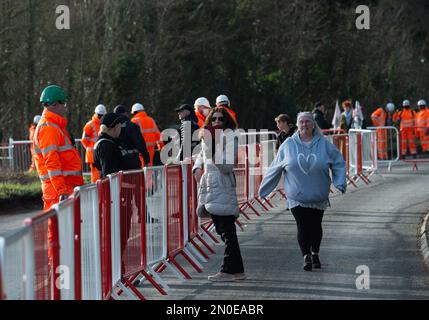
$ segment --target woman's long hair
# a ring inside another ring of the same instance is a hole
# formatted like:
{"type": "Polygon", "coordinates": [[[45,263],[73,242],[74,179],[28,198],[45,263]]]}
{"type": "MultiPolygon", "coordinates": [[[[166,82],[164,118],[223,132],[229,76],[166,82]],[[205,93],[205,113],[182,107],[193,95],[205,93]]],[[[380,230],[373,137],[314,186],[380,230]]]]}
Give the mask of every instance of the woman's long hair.
{"type": "Polygon", "coordinates": [[[236,125],[233,119],[226,109],[222,107],[216,107],[210,110],[210,112],[206,118],[204,123],[203,128],[205,128],[212,125],[212,118],[214,113],[222,113],[222,114],[224,118],[223,125],[223,129],[229,129],[234,130],[236,129],[236,125]]]}

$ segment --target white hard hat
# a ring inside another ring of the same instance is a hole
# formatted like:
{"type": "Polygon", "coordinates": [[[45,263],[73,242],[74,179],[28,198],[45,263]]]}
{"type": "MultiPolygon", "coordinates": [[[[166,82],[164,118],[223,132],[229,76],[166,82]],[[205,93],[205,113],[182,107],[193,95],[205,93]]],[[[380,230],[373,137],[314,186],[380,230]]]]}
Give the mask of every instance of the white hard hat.
{"type": "Polygon", "coordinates": [[[389,103],[386,105],[386,109],[390,112],[393,112],[395,109],[395,105],[393,103],[389,103]]]}
{"type": "Polygon", "coordinates": [[[210,104],[207,98],[203,97],[201,97],[197,99],[196,100],[194,104],[194,106],[204,106],[208,108],[211,108],[210,104]]]}
{"type": "Polygon", "coordinates": [[[142,104],[138,103],[137,103],[133,105],[132,108],[131,113],[134,114],[135,112],[142,111],[144,110],[144,106],[142,104]]]}
{"type": "Polygon", "coordinates": [[[405,106],[403,107],[410,106],[411,105],[409,100],[404,100],[402,105],[405,106]]]}
{"type": "Polygon", "coordinates": [[[94,113],[101,115],[105,115],[107,112],[106,107],[104,105],[100,104],[98,105],[97,105],[94,111],[94,113]]]}
{"type": "Polygon", "coordinates": [[[216,99],[216,104],[223,103],[221,102],[226,102],[228,105],[229,107],[230,103],[230,102],[227,96],[225,95],[219,95],[216,99]]]}
{"type": "Polygon", "coordinates": [[[36,115],[35,117],[34,115],[33,122],[35,124],[39,124],[37,123],[41,120],[41,116],[40,115],[36,115]]]}
{"type": "Polygon", "coordinates": [[[425,100],[420,100],[419,102],[418,100],[418,104],[419,108],[421,106],[427,106],[427,104],[425,100]]]}

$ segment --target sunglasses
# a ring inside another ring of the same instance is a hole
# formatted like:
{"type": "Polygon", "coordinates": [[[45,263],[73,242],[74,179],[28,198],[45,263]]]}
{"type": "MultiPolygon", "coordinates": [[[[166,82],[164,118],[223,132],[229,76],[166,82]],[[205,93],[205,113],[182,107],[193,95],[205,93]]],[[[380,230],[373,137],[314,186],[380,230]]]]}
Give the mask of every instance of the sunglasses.
{"type": "Polygon", "coordinates": [[[225,117],[212,117],[212,122],[214,122],[218,120],[218,121],[223,122],[224,118],[225,117]]]}

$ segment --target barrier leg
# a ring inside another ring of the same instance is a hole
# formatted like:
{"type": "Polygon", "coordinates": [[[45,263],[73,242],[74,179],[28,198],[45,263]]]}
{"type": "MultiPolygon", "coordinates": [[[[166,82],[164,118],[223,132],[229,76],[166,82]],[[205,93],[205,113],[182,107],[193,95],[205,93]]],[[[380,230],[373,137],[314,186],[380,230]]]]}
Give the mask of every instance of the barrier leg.
{"type": "Polygon", "coordinates": [[[144,270],[142,272],[143,275],[152,285],[161,295],[167,295],[167,293],[162,287],[162,283],[161,285],[155,281],[153,277],[148,273],[144,270]]]}
{"type": "Polygon", "coordinates": [[[242,223],[237,219],[236,221],[235,219],[235,224],[239,226],[241,230],[241,231],[245,231],[244,230],[242,223]]]}
{"type": "Polygon", "coordinates": [[[176,261],[174,257],[170,256],[168,259],[168,261],[172,263],[183,275],[186,279],[192,279],[190,275],[186,272],[182,266],[176,261]]]}
{"type": "Polygon", "coordinates": [[[202,271],[202,266],[192,255],[185,247],[180,253],[191,265],[198,273],[201,273],[202,271]]]}
{"type": "Polygon", "coordinates": [[[178,279],[182,281],[186,279],[185,278],[175,267],[176,266],[171,265],[169,261],[167,259],[164,263],[168,269],[174,273],[178,279]]]}
{"type": "Polygon", "coordinates": [[[245,213],[243,209],[240,207],[239,210],[242,215],[248,220],[251,220],[249,216],[245,213]]]}
{"type": "Polygon", "coordinates": [[[147,300],[144,297],[135,287],[128,279],[125,279],[123,280],[125,285],[141,300],[147,300]]]}
{"type": "Polygon", "coordinates": [[[154,271],[152,267],[149,267],[149,271],[148,274],[152,276],[156,281],[158,283],[168,292],[171,290],[167,283],[154,271]]]}
{"type": "Polygon", "coordinates": [[[259,214],[258,212],[253,206],[250,202],[249,200],[247,203],[247,205],[257,216],[261,216],[260,212],[259,214]]]}
{"type": "MultiPolygon", "coordinates": [[[[215,254],[216,253],[204,239],[198,234],[196,237],[209,251],[210,252],[213,254],[215,254]]],[[[193,239],[192,241],[194,241],[193,239]]]]}
{"type": "Polygon", "coordinates": [[[203,230],[203,234],[204,234],[210,237],[214,242],[214,243],[218,243],[217,244],[221,242],[212,234],[206,229],[203,227],[200,228],[203,230]]]}
{"type": "Polygon", "coordinates": [[[265,211],[269,211],[269,210],[262,202],[258,197],[254,197],[253,201],[254,199],[265,211]]]}
{"type": "Polygon", "coordinates": [[[266,196],[265,198],[261,198],[272,208],[274,208],[274,206],[270,203],[269,198],[268,200],[266,196]]]}
{"type": "Polygon", "coordinates": [[[209,256],[203,251],[201,247],[199,247],[193,239],[189,241],[188,246],[191,251],[196,255],[199,260],[203,262],[207,262],[209,258],[209,256]]]}
{"type": "MultiPolygon", "coordinates": [[[[121,282],[118,282],[118,285],[122,292],[124,292],[127,296],[128,297],[129,297],[134,300],[138,300],[135,295],[133,295],[131,291],[121,282]]],[[[112,296],[114,296],[114,294],[116,293],[112,292],[112,296]]],[[[140,294],[143,299],[144,301],[144,297],[140,294]]]]}

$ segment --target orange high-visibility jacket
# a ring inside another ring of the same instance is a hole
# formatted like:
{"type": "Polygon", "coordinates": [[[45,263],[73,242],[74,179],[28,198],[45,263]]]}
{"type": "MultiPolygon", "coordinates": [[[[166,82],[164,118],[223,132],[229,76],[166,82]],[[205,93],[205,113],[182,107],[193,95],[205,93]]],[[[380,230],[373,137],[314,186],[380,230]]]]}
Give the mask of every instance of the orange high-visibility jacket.
{"type": "MultiPolygon", "coordinates": [[[[36,128],[36,126],[34,123],[30,125],[29,130],[29,140],[33,141],[34,136],[36,128]]],[[[34,154],[34,145],[32,142],[31,149],[31,154],[34,154]]]]}
{"type": "Polygon", "coordinates": [[[386,122],[386,119],[387,115],[385,111],[382,107],[380,107],[371,114],[371,119],[374,125],[378,127],[385,126],[386,122]]]}
{"type": "Polygon", "coordinates": [[[141,111],[134,115],[131,121],[139,125],[141,133],[144,138],[146,145],[148,149],[155,148],[155,145],[158,145],[161,149],[163,147],[163,143],[161,140],[161,135],[159,130],[154,119],[148,116],[146,112],[141,111]]]}
{"type": "Polygon", "coordinates": [[[97,114],[93,114],[92,120],[88,121],[84,127],[83,131],[82,140],[82,145],[86,148],[85,162],[90,164],[94,163],[94,146],[97,141],[99,130],[100,132],[100,119],[99,119],[97,114]]]}
{"type": "Polygon", "coordinates": [[[236,113],[231,109],[227,107],[223,106],[220,107],[223,108],[229,113],[229,114],[233,119],[237,127],[238,127],[238,123],[236,117],[236,113]]]}
{"type": "Polygon", "coordinates": [[[425,108],[419,111],[416,116],[416,120],[417,132],[424,132],[426,127],[429,127],[429,110],[425,108]]]}
{"type": "Polygon", "coordinates": [[[414,111],[410,109],[403,109],[403,110],[396,113],[395,114],[393,119],[395,122],[400,121],[400,130],[407,129],[414,129],[415,125],[415,111],[414,111]]]}
{"type": "Polygon", "coordinates": [[[35,154],[34,159],[39,176],[43,184],[47,184],[51,183],[58,195],[67,194],[72,194],[70,188],[84,183],[82,175],[81,159],[77,150],[72,145],[69,135],[66,130],[67,120],[60,116],[45,109],[39,122],[33,140],[35,147],[35,154]]]}
{"type": "Polygon", "coordinates": [[[201,113],[198,111],[195,112],[195,113],[198,119],[198,125],[201,129],[203,127],[206,117],[201,113]]]}

